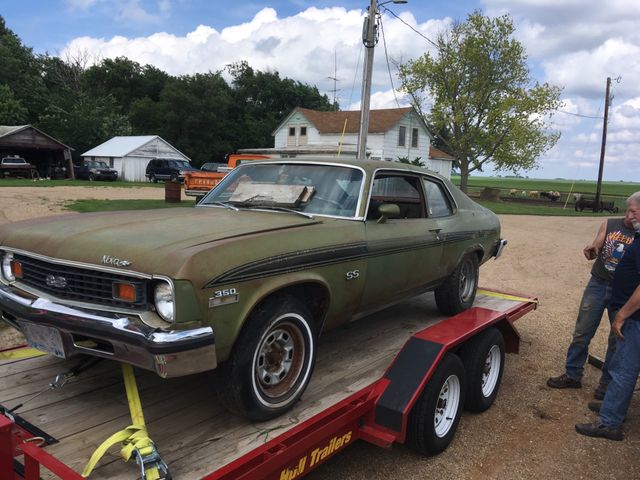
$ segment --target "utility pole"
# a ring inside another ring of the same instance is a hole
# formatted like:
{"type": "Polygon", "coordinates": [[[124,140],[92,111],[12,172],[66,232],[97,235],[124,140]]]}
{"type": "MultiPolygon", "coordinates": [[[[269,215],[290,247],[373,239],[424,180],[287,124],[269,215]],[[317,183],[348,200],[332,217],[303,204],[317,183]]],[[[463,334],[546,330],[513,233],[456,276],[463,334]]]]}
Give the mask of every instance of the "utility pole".
{"type": "Polygon", "coordinates": [[[363,43],[366,49],[366,54],[364,59],[361,104],[360,126],[358,139],[357,158],[362,160],[366,160],[366,147],[369,123],[370,109],[370,101],[374,53],[374,49],[376,42],[376,33],[377,0],[371,0],[366,19],[363,28],[363,43]]]}
{"type": "Polygon", "coordinates": [[[593,210],[594,213],[600,211],[600,204],[601,188],[603,172],[605,154],[607,130],[609,105],[610,103],[610,92],[611,78],[607,76],[606,86],[605,101],[603,125],[601,148],[599,168],[598,178],[595,198],[593,210]]]}

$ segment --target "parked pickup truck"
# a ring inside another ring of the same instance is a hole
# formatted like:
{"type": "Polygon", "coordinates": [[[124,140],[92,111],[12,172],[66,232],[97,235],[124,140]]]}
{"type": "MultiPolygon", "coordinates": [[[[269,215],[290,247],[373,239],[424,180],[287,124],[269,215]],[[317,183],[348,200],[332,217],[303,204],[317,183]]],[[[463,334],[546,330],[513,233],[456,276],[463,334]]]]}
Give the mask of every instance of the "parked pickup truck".
{"type": "Polygon", "coordinates": [[[18,177],[33,178],[35,174],[35,167],[30,164],[23,158],[15,156],[16,157],[5,157],[1,159],[0,166],[0,176],[5,177],[13,176],[18,177]]]}
{"type": "Polygon", "coordinates": [[[199,203],[202,198],[226,176],[228,172],[242,163],[264,159],[269,159],[270,157],[264,155],[250,154],[229,154],[227,164],[205,163],[200,171],[193,171],[185,173],[184,180],[184,190],[186,195],[196,197],[196,203],[199,203]],[[210,168],[215,165],[217,168],[210,168]]]}

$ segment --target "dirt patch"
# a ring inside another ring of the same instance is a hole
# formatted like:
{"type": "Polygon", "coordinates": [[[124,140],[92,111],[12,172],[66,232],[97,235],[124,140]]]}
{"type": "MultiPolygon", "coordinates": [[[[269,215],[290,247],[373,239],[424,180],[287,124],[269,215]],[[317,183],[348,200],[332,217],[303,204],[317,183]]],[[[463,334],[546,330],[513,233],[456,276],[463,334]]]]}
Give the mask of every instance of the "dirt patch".
{"type": "MultiPolygon", "coordinates": [[[[546,377],[562,373],[567,346],[571,337],[579,300],[588,278],[590,265],[581,254],[583,246],[592,240],[602,218],[502,216],[503,236],[510,241],[502,257],[481,267],[481,285],[534,295],[540,299],[539,309],[518,320],[516,325],[522,338],[520,355],[508,355],[501,389],[495,404],[490,410],[480,415],[464,413],[455,439],[449,449],[436,457],[424,458],[399,445],[389,452],[359,441],[308,477],[315,479],[345,478],[350,479],[394,478],[417,479],[438,477],[456,479],[537,479],[541,478],[602,479],[640,478],[640,464],[637,460],[640,437],[640,396],[636,393],[625,424],[627,439],[623,442],[610,442],[576,435],[573,425],[577,422],[590,421],[594,416],[585,408],[599,379],[599,371],[590,366],[585,367],[584,389],[567,391],[552,390],[545,386],[546,377]]],[[[163,189],[145,188],[131,189],[104,187],[8,188],[0,188],[0,223],[65,212],[64,204],[78,198],[162,199],[163,189]]],[[[603,325],[594,340],[591,352],[603,357],[606,346],[606,330],[603,325]]],[[[9,329],[0,330],[0,345],[12,344],[17,338],[8,336],[9,329]]]]}

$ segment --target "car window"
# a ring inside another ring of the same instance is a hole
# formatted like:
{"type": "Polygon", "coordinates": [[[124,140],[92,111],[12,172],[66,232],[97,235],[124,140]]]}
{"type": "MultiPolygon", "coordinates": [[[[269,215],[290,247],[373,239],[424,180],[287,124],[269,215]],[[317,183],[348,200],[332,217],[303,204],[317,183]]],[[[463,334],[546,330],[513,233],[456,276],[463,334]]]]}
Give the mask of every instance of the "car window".
{"type": "Polygon", "coordinates": [[[412,175],[404,175],[395,173],[379,172],[374,179],[372,189],[370,201],[367,213],[367,220],[379,218],[378,207],[385,203],[397,204],[400,207],[400,219],[410,219],[425,218],[424,208],[419,177],[412,175]]]}
{"type": "Polygon", "coordinates": [[[219,202],[229,202],[235,205],[250,208],[286,207],[295,209],[305,213],[312,214],[347,217],[355,217],[362,185],[363,172],[355,168],[343,166],[315,164],[266,164],[259,162],[250,162],[235,168],[201,201],[200,205],[215,204],[219,202]]]}
{"type": "Polygon", "coordinates": [[[443,189],[442,185],[436,182],[426,178],[423,179],[427,200],[427,211],[429,217],[442,217],[451,215],[453,211],[449,200],[443,189]]]}

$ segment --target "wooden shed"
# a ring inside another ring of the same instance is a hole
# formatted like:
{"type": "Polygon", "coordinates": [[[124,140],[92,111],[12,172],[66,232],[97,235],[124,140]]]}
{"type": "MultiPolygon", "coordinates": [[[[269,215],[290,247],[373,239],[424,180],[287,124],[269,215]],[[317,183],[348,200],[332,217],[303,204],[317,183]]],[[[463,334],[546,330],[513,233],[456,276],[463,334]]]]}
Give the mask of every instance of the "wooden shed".
{"type": "Polygon", "coordinates": [[[73,168],[71,153],[73,149],[45,133],[37,128],[30,125],[20,126],[0,126],[0,157],[15,156],[21,157],[34,166],[41,178],[68,178],[72,176],[73,168]]]}
{"type": "Polygon", "coordinates": [[[146,166],[153,158],[163,158],[190,161],[188,157],[159,136],[155,135],[145,136],[117,136],[97,146],[81,155],[84,160],[102,160],[112,168],[118,171],[119,179],[127,181],[145,181],[146,166]]]}

